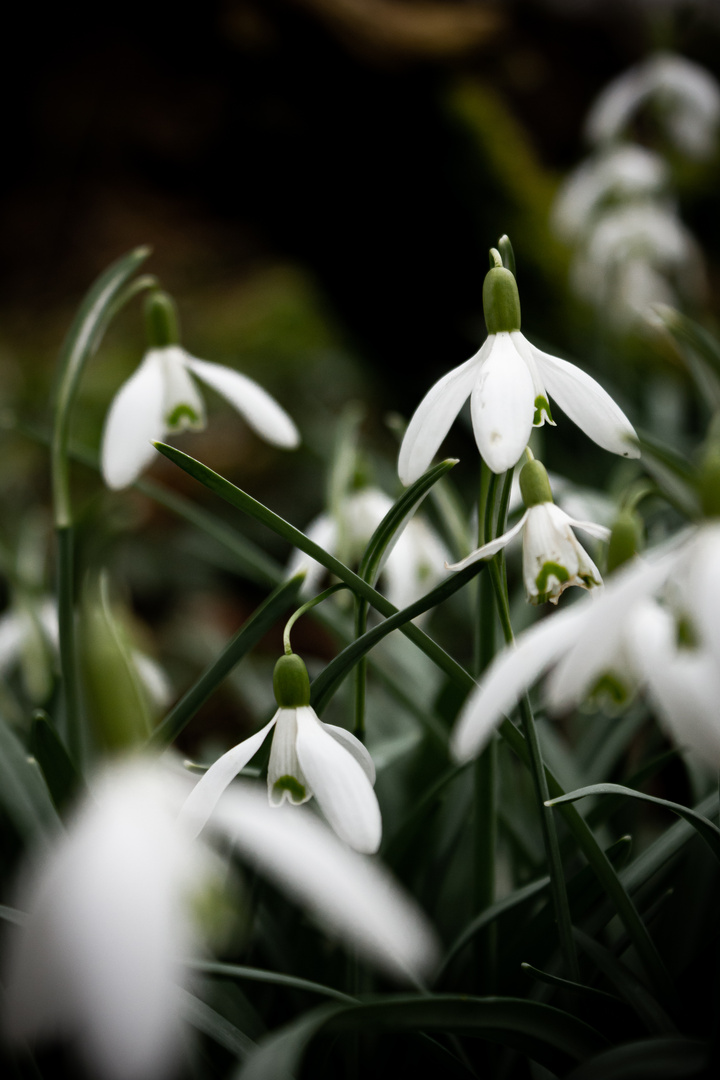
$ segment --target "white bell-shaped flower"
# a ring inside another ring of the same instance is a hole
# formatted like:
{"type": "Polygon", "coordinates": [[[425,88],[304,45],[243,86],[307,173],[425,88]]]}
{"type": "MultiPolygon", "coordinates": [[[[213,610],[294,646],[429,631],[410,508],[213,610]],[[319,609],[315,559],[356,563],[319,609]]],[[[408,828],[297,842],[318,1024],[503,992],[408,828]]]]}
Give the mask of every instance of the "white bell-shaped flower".
{"type": "Polygon", "coordinates": [[[522,534],[523,546],[523,576],[528,600],[534,604],[549,602],[556,604],[564,590],[574,585],[587,589],[600,585],[602,580],[599,570],[574,535],[573,529],[580,529],[599,539],[608,540],[611,532],[607,527],[593,523],[574,519],[554,504],[546,471],[540,461],[532,460],[524,465],[520,475],[520,488],[527,509],[516,524],[504,534],[477,549],[461,561],[448,567],[452,570],[461,570],[479,560],[489,558],[505,547],[517,536],[522,534]]]}
{"type": "Polygon", "coordinates": [[[441,378],[426,395],[412,417],[401,444],[398,465],[399,477],[406,486],[418,478],[427,468],[466,400],[470,398],[473,430],[480,455],[495,474],[514,467],[526,447],[533,427],[552,421],[549,402],[551,398],[598,446],[626,457],[639,457],[634,429],[621,409],[595,380],[573,364],[542,351],[531,344],[520,331],[520,303],[513,273],[498,265],[487,273],[482,295],[489,336],[476,355],[441,378]]]}
{"type": "Polygon", "coordinates": [[[200,779],[186,803],[183,816],[194,833],[200,833],[225,789],[252,758],[273,730],[273,739],[268,768],[268,798],[272,806],[280,806],[286,801],[298,806],[314,796],[322,812],[338,836],[358,852],[375,853],[380,845],[382,826],[380,810],[374,790],[375,770],[371,756],[363,744],[348,730],[321,722],[310,705],[310,687],[305,665],[296,654],[281,657],[275,669],[274,688],[279,707],[271,721],[260,730],[221,756],[200,779]]]}
{"type": "Polygon", "coordinates": [[[287,449],[295,448],[300,442],[297,428],[286,412],[267,392],[251,379],[225,366],[195,358],[177,343],[177,330],[173,302],[164,294],[154,294],[148,302],[148,322],[154,343],[133,375],[122,386],[111,403],[102,434],[101,462],[103,476],[109,488],[120,489],[134,482],[152,461],[156,453],[152,443],[180,430],[204,430],[206,421],[204,404],[193,377],[200,379],[227,400],[259,436],[274,445],[287,449]]]}

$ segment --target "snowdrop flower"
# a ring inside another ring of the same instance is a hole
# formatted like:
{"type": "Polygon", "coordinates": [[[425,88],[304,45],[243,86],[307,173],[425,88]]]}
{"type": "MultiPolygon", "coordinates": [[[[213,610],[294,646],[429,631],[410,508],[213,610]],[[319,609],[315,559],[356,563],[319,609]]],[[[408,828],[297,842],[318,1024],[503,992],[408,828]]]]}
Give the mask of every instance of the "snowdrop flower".
{"type": "Polygon", "coordinates": [[[669,172],[666,162],[657,154],[640,146],[625,144],[606,148],[582,163],[573,171],[560,188],[553,209],[553,223],[558,234],[568,242],[577,242],[591,228],[599,215],[614,206],[631,202],[644,202],[662,194],[667,187],[669,172]]]}
{"type": "Polygon", "coordinates": [[[641,318],[652,318],[651,309],[654,304],[675,304],[678,292],[696,298],[702,295],[705,283],[702,257],[695,240],[679,219],[670,203],[647,202],[613,208],[600,217],[575,259],[571,271],[572,284],[577,293],[611,316],[619,324],[627,324],[641,318]]]}
{"type": "Polygon", "coordinates": [[[39,703],[47,699],[52,687],[54,664],[58,649],[57,615],[55,601],[49,597],[23,593],[17,595],[11,608],[0,617],[0,676],[4,677],[20,665],[26,692],[33,701],[39,703]]]}
{"type": "MultiPolygon", "coordinates": [[[[396,536],[395,543],[386,554],[382,572],[386,596],[396,608],[403,609],[439,583],[448,554],[447,548],[439,537],[421,517],[415,515],[396,536]]],[[[393,505],[392,499],[377,487],[366,487],[341,498],[336,514],[321,514],[311,522],[306,531],[307,535],[326,550],[350,565],[358,561],[376,528],[393,505]]],[[[296,550],[288,564],[287,577],[292,577],[301,571],[306,571],[300,595],[310,597],[316,593],[326,572],[325,568],[303,552],[296,550]]]]}
{"type": "Polygon", "coordinates": [[[520,486],[526,509],[519,521],[503,535],[477,549],[463,560],[448,567],[452,570],[461,570],[479,560],[490,558],[522,532],[523,542],[523,573],[527,597],[532,604],[550,602],[556,605],[564,590],[575,584],[587,590],[602,583],[600,572],[573,534],[573,528],[578,528],[599,539],[609,540],[611,529],[589,522],[575,520],[554,504],[547,473],[541,462],[532,459],[526,463],[520,473],[520,486]]]}
{"type": "Polygon", "coordinates": [[[551,396],[569,417],[600,447],[627,457],[640,456],[634,444],[635,432],[627,418],[606,391],[591,377],[572,364],[537,349],[520,333],[520,304],[514,275],[500,264],[500,255],[495,251],[496,266],[487,273],[483,289],[483,301],[489,338],[473,357],[441,378],[428,392],[411,419],[400,447],[398,470],[403,484],[410,484],[426,470],[465,401],[470,397],[474,435],[481,455],[491,470],[498,474],[514,466],[525,449],[533,427],[552,422],[549,400],[551,396]]]}
{"type": "Polygon", "coordinates": [[[271,807],[280,807],[286,800],[295,805],[305,803],[314,795],[324,815],[337,835],[354,849],[364,853],[375,853],[380,845],[382,825],[379,807],[374,791],[375,770],[372,758],[362,743],[346,729],[321,722],[310,705],[310,684],[304,662],[293,653],[280,658],[275,668],[273,684],[279,709],[267,725],[220,757],[199,780],[184,808],[183,818],[196,834],[202,829],[223,792],[258,750],[274,728],[267,776],[268,796],[271,807]]]}
{"type": "Polygon", "coordinates": [[[720,88],[714,78],[702,67],[682,57],[666,52],[660,52],[630,69],[615,80],[599,95],[586,121],[586,133],[593,144],[611,141],[622,136],[641,108],[653,107],[668,139],[677,149],[693,158],[700,159],[709,157],[715,148],[717,131],[720,120],[720,88]]]}
{"type": "Polygon", "coordinates": [[[133,759],[117,761],[99,776],[62,835],[27,868],[18,902],[27,915],[24,925],[12,928],[5,938],[3,1024],[5,1034],[14,1043],[43,1037],[72,1039],[90,1074],[102,1080],[141,1080],[166,1077],[178,1066],[185,1035],[184,1001],[193,984],[192,960],[205,952],[207,935],[201,923],[202,899],[219,886],[220,859],[206,837],[212,834],[232,843],[240,856],[302,907],[325,929],[397,979],[417,979],[428,974],[438,957],[437,939],[421,912],[380,865],[349,850],[314,816],[303,811],[271,813],[263,796],[250,785],[236,784],[217,805],[206,835],[194,840],[177,814],[187,793],[186,778],[153,760],[133,759]]]}
{"type": "Polygon", "coordinates": [[[256,433],[271,444],[288,449],[296,448],[300,440],[294,422],[269,394],[251,379],[227,367],[194,358],[179,345],[173,303],[166,294],[158,293],[149,298],[148,305],[149,335],[153,343],[137,370],[119,390],[111,404],[104,426],[101,455],[103,477],[110,488],[120,489],[134,482],[153,459],[156,452],[152,443],[178,431],[205,429],[205,405],[192,376],[205,383],[229,401],[256,433]]]}

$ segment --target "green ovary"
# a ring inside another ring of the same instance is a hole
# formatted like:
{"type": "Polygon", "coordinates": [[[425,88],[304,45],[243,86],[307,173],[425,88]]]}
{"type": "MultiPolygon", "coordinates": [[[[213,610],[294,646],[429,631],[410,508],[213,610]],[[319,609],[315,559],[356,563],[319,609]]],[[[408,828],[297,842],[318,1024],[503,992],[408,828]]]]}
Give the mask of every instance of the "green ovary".
{"type": "Polygon", "coordinates": [[[301,802],[307,797],[306,788],[294,777],[290,775],[285,775],[278,778],[273,785],[273,792],[280,794],[286,791],[289,793],[293,802],[301,802]]]}

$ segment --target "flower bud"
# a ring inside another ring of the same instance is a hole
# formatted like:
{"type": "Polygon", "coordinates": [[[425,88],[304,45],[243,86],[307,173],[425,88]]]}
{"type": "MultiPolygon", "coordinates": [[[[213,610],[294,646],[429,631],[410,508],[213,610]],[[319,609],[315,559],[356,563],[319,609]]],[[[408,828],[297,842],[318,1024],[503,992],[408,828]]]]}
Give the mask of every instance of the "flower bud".
{"type": "Polygon", "coordinates": [[[310,705],[310,683],[308,673],[304,662],[297,654],[283,655],[276,663],[273,675],[273,688],[277,704],[281,708],[296,708],[310,705]]]}
{"type": "Polygon", "coordinates": [[[612,526],[607,555],[607,573],[611,572],[628,561],[637,554],[642,542],[643,530],[643,524],[640,515],[634,510],[624,510],[619,512],[612,526]]]}
{"type": "Polygon", "coordinates": [[[519,331],[521,327],[521,317],[519,296],[515,277],[510,270],[496,265],[487,272],[483,287],[483,305],[488,334],[519,331]]]}
{"type": "Polygon", "coordinates": [[[525,464],[521,470],[519,479],[521,494],[525,505],[528,509],[543,503],[553,503],[553,498],[547,472],[543,464],[538,459],[533,459],[525,464]]]}
{"type": "Polygon", "coordinates": [[[165,292],[158,290],[149,294],[146,298],[144,306],[147,339],[151,348],[162,348],[179,343],[179,324],[176,305],[172,298],[165,292]]]}

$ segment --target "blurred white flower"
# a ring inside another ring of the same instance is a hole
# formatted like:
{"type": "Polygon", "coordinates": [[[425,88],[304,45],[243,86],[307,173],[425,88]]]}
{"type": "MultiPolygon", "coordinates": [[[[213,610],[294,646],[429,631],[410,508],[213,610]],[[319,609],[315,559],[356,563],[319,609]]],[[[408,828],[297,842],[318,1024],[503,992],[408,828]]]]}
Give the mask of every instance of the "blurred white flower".
{"type": "Polygon", "coordinates": [[[153,459],[156,452],[152,443],[184,429],[201,430],[205,427],[205,407],[192,375],[196,376],[230,402],[255,432],[268,442],[286,449],[296,448],[300,438],[293,421],[271,396],[254,381],[230,368],[194,358],[180,346],[172,344],[148,350],[136,371],[121,387],[111,404],[104,426],[101,455],[103,476],[109,488],[119,489],[133,483],[153,459]]]}
{"type": "MultiPolygon", "coordinates": [[[[184,1045],[183,990],[192,985],[191,960],[203,951],[206,936],[201,923],[202,897],[218,885],[219,859],[205,839],[193,839],[177,816],[187,791],[186,779],[153,760],[133,759],[117,762],[102,773],[52,848],[39,853],[23,878],[18,901],[28,920],[8,933],[5,942],[3,1024],[6,1036],[15,1042],[44,1037],[73,1039],[89,1072],[104,1080],[141,1080],[165,1077],[177,1067],[184,1045]]],[[[344,940],[362,956],[398,979],[416,979],[428,973],[439,955],[436,940],[424,916],[379,865],[349,850],[319,821],[304,811],[272,813],[262,795],[246,785],[235,785],[217,805],[209,826],[232,844],[242,857],[309,912],[327,932],[344,940]]]]}
{"type": "Polygon", "coordinates": [[[452,570],[461,570],[479,560],[490,558],[521,533],[523,545],[523,575],[527,598],[533,605],[549,602],[556,604],[566,588],[576,585],[586,589],[603,584],[600,572],[573,533],[573,529],[580,529],[599,539],[609,540],[610,530],[604,526],[572,518],[552,502],[542,502],[528,508],[517,523],[503,535],[477,549],[461,561],[448,567],[452,570]]]}
{"type": "Polygon", "coordinates": [[[707,158],[714,152],[720,118],[720,86],[707,70],[681,56],[666,52],[659,52],[625,72],[607,86],[597,98],[586,120],[586,133],[591,143],[600,144],[621,138],[640,110],[651,108],[669,142],[687,156],[698,159],[707,158]]]}
{"type": "MultiPolygon", "coordinates": [[[[394,543],[386,553],[381,575],[386,595],[395,608],[403,609],[437,584],[444,575],[444,565],[449,553],[439,536],[417,513],[396,535],[394,543]]],[[[353,492],[340,500],[336,513],[320,514],[305,530],[307,535],[326,550],[351,566],[358,561],[376,528],[393,505],[392,500],[378,488],[366,487],[353,492]]],[[[326,569],[305,553],[295,550],[289,562],[286,576],[291,577],[304,570],[306,574],[300,594],[308,597],[318,593],[326,569]]]]}
{"type": "Polygon", "coordinates": [[[599,215],[615,206],[629,202],[642,202],[663,194],[667,187],[669,172],[666,162],[654,152],[632,144],[622,144],[605,148],[583,162],[569,175],[560,188],[553,207],[552,221],[557,233],[567,242],[577,242],[591,229],[599,215]]]}
{"type": "Polygon", "coordinates": [[[19,666],[26,692],[33,702],[40,703],[46,699],[51,691],[58,646],[57,612],[54,600],[47,596],[24,592],[16,596],[12,607],[0,617],[0,676],[5,677],[19,666]]]}
{"type": "Polygon", "coordinates": [[[467,761],[478,754],[501,718],[512,710],[524,693],[545,673],[544,700],[550,713],[562,713],[601,693],[620,704],[643,686],[669,736],[678,744],[692,749],[716,767],[720,764],[720,618],[720,524],[710,522],[688,531],[670,545],[644,559],[635,558],[612,575],[602,592],[598,591],[555,616],[543,620],[519,636],[514,646],[499,653],[461,709],[452,737],[452,752],[458,761],[467,761]]]}
{"type": "Polygon", "coordinates": [[[571,279],[574,289],[616,323],[626,325],[641,319],[654,319],[652,308],[656,303],[677,306],[678,295],[697,300],[702,296],[705,284],[702,255],[694,238],[681,222],[670,202],[632,203],[609,210],[600,217],[577,251],[571,270],[571,279]]]}
{"type": "Polygon", "coordinates": [[[315,796],[322,812],[338,836],[356,850],[371,854],[377,851],[381,840],[382,822],[377,799],[374,792],[375,770],[372,758],[362,743],[348,730],[321,722],[312,708],[307,705],[291,708],[281,707],[266,726],[221,756],[198,781],[183,809],[183,819],[196,836],[204,826],[224,791],[255,754],[274,727],[267,779],[270,806],[280,807],[285,801],[299,806],[315,796]]]}
{"type": "Polygon", "coordinates": [[[426,470],[465,401],[470,397],[473,429],[480,454],[493,472],[500,473],[514,466],[526,447],[533,427],[552,421],[548,402],[552,398],[587,436],[603,448],[626,457],[638,457],[640,452],[633,444],[636,435],[628,419],[606,391],[590,376],[573,364],[544,352],[532,345],[519,330],[490,333],[482,347],[472,358],[443,376],[429,391],[416,410],[407,428],[400,450],[398,469],[403,484],[410,484],[426,470]]]}

